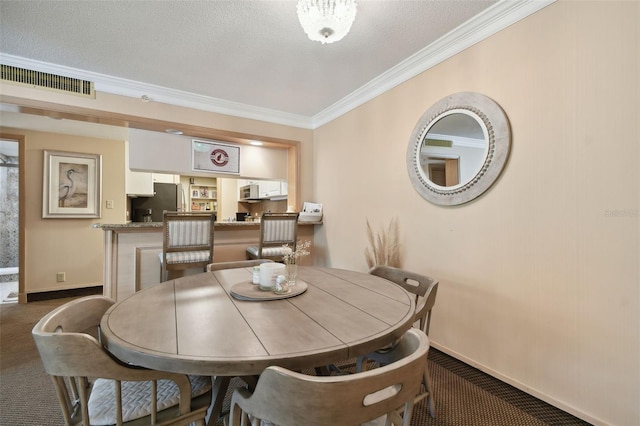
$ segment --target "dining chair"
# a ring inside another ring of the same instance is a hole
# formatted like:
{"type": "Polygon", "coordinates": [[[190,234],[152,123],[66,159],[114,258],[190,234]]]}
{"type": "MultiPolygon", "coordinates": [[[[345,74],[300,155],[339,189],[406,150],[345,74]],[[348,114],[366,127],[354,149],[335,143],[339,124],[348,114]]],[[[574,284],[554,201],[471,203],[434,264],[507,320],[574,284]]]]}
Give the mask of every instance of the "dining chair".
{"type": "Polygon", "coordinates": [[[297,229],[299,213],[263,213],[261,217],[260,228],[260,237],[259,244],[247,247],[246,252],[247,259],[270,259],[279,262],[283,261],[284,250],[283,246],[288,245],[295,252],[297,241],[297,229]]]}
{"type": "Polygon", "coordinates": [[[429,339],[421,330],[411,329],[397,343],[397,353],[403,356],[395,362],[366,372],[335,376],[318,376],[306,375],[276,366],[270,366],[261,374],[253,393],[244,388],[237,388],[232,395],[229,420],[230,425],[235,426],[268,422],[280,426],[295,426],[358,425],[377,420],[381,422],[380,416],[388,416],[389,424],[409,426],[411,419],[414,402],[414,397],[419,390],[421,382],[421,375],[415,372],[423,371],[426,365],[429,346],[429,339]],[[398,407],[403,407],[402,417],[397,413],[398,407]]]}
{"type": "Polygon", "coordinates": [[[246,268],[250,267],[257,266],[263,263],[272,263],[273,261],[269,259],[252,259],[254,260],[231,261],[214,263],[207,265],[207,271],[214,271],[226,269],[246,268]]]}
{"type": "Polygon", "coordinates": [[[161,269],[161,281],[169,280],[170,271],[183,270],[200,267],[204,272],[208,264],[212,264],[214,245],[214,228],[215,214],[210,212],[174,212],[164,211],[163,216],[163,250],[160,255],[161,269]]]}
{"type": "Polygon", "coordinates": [[[99,324],[104,314],[115,302],[111,299],[98,295],[76,299],[55,309],[45,316],[34,326],[32,333],[46,372],[52,377],[66,425],[160,424],[165,425],[186,425],[194,422],[199,426],[204,426],[206,413],[211,401],[211,377],[193,376],[146,369],[121,363],[102,346],[100,339],[99,324]]]}
{"type": "MultiPolygon", "coordinates": [[[[370,274],[384,278],[397,284],[410,293],[415,295],[415,306],[414,324],[418,324],[419,328],[428,336],[431,318],[431,314],[436,298],[438,286],[438,281],[434,278],[390,266],[376,266],[370,270],[370,274]]],[[[395,344],[371,353],[358,357],[356,363],[356,371],[362,371],[363,364],[367,359],[376,362],[381,365],[385,365],[395,361],[401,355],[396,352],[395,344]]],[[[435,404],[428,366],[425,365],[423,377],[424,392],[417,394],[415,403],[427,397],[431,417],[435,417],[435,404]]]]}

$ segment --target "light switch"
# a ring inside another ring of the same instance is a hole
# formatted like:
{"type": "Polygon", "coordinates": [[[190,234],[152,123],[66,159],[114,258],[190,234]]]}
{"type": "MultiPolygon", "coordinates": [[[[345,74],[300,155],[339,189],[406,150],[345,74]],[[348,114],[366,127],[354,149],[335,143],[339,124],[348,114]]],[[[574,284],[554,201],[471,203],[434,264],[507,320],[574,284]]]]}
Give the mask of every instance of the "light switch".
{"type": "Polygon", "coordinates": [[[109,209],[113,209],[114,207],[114,200],[106,200],[106,208],[109,209]]]}

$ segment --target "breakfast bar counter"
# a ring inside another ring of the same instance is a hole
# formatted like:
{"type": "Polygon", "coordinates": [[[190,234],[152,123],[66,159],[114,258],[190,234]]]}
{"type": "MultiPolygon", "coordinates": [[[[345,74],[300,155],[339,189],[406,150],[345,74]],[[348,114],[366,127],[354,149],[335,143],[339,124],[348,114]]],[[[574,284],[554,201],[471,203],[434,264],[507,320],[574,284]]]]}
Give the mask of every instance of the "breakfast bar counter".
{"type": "MultiPolygon", "coordinates": [[[[122,300],[138,291],[152,286],[160,282],[160,265],[159,256],[162,252],[162,236],[163,226],[162,222],[132,222],[120,224],[94,224],[93,227],[104,230],[104,251],[103,294],[116,300],[122,300]]],[[[246,247],[259,242],[260,222],[216,222],[214,228],[214,262],[244,260],[246,247]]],[[[311,258],[313,255],[314,228],[323,222],[298,222],[298,240],[308,240],[312,241],[311,258]]],[[[188,273],[203,272],[197,269],[188,273]]]]}

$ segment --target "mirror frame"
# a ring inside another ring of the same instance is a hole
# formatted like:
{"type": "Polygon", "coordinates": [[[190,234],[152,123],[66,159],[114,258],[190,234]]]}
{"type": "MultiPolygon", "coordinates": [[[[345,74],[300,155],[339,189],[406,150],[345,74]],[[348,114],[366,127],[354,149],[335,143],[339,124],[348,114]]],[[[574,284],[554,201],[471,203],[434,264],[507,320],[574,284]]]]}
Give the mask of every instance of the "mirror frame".
{"type": "Polygon", "coordinates": [[[407,169],[412,185],[421,196],[434,204],[447,206],[464,204],[480,196],[492,186],[500,175],[506,164],[509,155],[511,142],[511,131],[508,119],[501,107],[493,100],[479,93],[473,92],[460,92],[448,96],[438,101],[425,112],[419,120],[414,129],[409,140],[406,159],[407,169]],[[441,117],[445,113],[454,109],[470,111],[483,122],[478,123],[486,129],[488,137],[488,147],[483,165],[475,176],[467,182],[451,189],[435,184],[426,178],[421,170],[420,155],[424,140],[430,129],[441,117]]]}

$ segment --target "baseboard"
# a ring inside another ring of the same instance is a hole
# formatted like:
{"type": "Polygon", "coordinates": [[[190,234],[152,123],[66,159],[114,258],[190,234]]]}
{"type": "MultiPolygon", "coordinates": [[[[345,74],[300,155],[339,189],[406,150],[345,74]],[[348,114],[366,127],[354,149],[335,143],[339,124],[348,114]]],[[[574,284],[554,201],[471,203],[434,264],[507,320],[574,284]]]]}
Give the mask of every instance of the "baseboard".
{"type": "Polygon", "coordinates": [[[606,426],[609,424],[599,419],[595,418],[544,393],[530,387],[499,372],[494,370],[471,359],[430,339],[430,345],[434,348],[475,368],[536,398],[585,421],[595,426],[606,426]]]}
{"type": "Polygon", "coordinates": [[[79,288],[32,293],[28,293],[26,296],[27,302],[32,302],[56,299],[72,297],[79,297],[99,294],[103,294],[103,285],[98,286],[79,288]]]}

